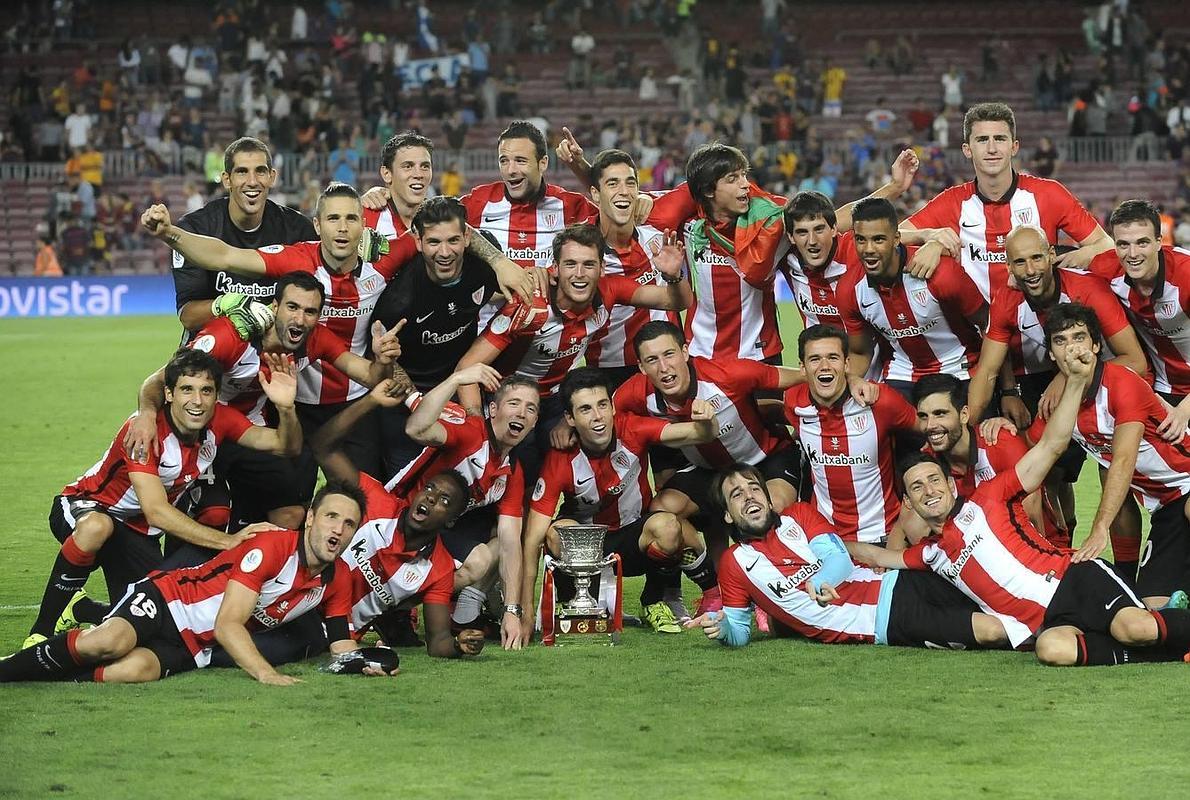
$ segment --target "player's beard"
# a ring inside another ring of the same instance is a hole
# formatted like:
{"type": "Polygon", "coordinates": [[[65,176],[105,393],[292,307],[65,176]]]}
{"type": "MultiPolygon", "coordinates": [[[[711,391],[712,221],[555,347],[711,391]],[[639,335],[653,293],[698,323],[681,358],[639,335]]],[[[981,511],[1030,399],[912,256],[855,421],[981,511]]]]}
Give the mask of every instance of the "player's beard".
{"type": "Polygon", "coordinates": [[[745,521],[742,525],[738,523],[732,526],[731,536],[734,540],[740,543],[755,541],[763,538],[779,522],[779,517],[776,512],[770,509],[769,513],[764,522],[755,528],[745,521]]]}

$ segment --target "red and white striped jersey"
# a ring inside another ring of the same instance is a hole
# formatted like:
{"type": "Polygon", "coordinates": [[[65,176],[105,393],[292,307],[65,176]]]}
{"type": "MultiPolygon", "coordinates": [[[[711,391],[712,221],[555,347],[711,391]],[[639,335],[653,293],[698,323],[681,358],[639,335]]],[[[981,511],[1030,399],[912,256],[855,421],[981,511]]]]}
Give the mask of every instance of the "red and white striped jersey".
{"type": "Polygon", "coordinates": [[[871,643],[875,641],[877,609],[882,577],[866,567],[855,567],[848,579],[834,586],[840,598],[822,607],[805,592],[805,583],[821,569],[821,561],[810,548],[809,540],[820,534],[835,532],[834,527],[809,504],[798,502],[783,511],[776,526],[763,539],[732,545],[719,562],[718,579],[724,606],[728,608],[747,608],[754,605],[804,637],[827,643],[871,643]]]}
{"type": "MultiPolygon", "coordinates": [[[[186,346],[209,353],[218,360],[224,370],[219,392],[219,402],[232,407],[244,414],[255,425],[268,425],[275,415],[260,385],[258,377],[262,370],[268,374],[268,367],[261,364],[260,341],[244,341],[228,318],[217,318],[202,328],[186,346]]],[[[332,364],[348,347],[323,325],[319,323],[311,332],[302,349],[293,354],[298,375],[313,362],[322,360],[332,364]]]]}
{"type": "MultiPolygon", "coordinates": [[[[275,278],[290,272],[301,271],[313,273],[323,286],[326,296],[320,320],[355,354],[363,356],[370,343],[369,323],[377,301],[388,282],[418,253],[412,237],[400,237],[391,241],[391,251],[374,263],[361,262],[356,268],[346,273],[333,272],[323,264],[320,241],[304,242],[291,245],[271,245],[257,250],[265,264],[267,276],[275,278]]],[[[299,376],[297,401],[310,404],[334,404],[357,398],[366,393],[368,388],[351,380],[328,362],[316,362],[299,376]]]]}
{"type": "Polygon", "coordinates": [[[824,408],[814,401],[806,384],[787,388],[784,397],[784,412],[810,464],[812,481],[817,509],[834,523],[836,532],[843,538],[863,542],[882,542],[897,519],[900,504],[894,484],[893,453],[889,443],[896,431],[916,431],[916,411],[897,392],[886,386],[872,406],[861,406],[846,391],[833,406],[824,408]]]}
{"type": "Polygon", "coordinates": [[[151,574],[149,578],[161,592],[183,642],[200,668],[209,664],[215,641],[215,622],[229,581],[234,581],[258,593],[258,599],[247,622],[248,631],[272,629],[295,619],[311,610],[321,608],[325,618],[347,618],[350,611],[350,582],[346,571],[330,564],[315,576],[308,572],[302,534],[294,530],[265,531],[198,566],[151,574]]]}
{"type": "MultiPolygon", "coordinates": [[[[994,445],[989,442],[978,428],[969,426],[970,448],[968,455],[968,467],[965,472],[959,473],[952,463],[949,475],[954,479],[958,493],[962,496],[970,496],[978,486],[1013,468],[1028,451],[1029,447],[1021,437],[1004,429],[1000,430],[994,445]]],[[[928,444],[922,447],[922,451],[931,455],[937,455],[928,444]]],[[[947,460],[943,453],[941,459],[947,460]]]]}
{"type": "Polygon", "coordinates": [[[792,292],[794,300],[803,321],[803,329],[818,324],[829,325],[845,331],[845,325],[836,300],[836,290],[843,275],[858,262],[852,236],[849,232],[835,237],[832,252],[826,264],[819,270],[807,270],[802,264],[796,247],[791,249],[784,263],[784,270],[792,292]]]}
{"type": "MultiPolygon", "coordinates": [[[[1143,423],[1144,429],[1131,482],[1133,492],[1150,512],[1176,501],[1190,492],[1190,430],[1177,442],[1167,442],[1156,431],[1168,414],[1154,391],[1143,379],[1127,368],[1100,360],[1080,411],[1072,438],[1102,467],[1109,467],[1113,458],[1113,437],[1117,425],[1133,422],[1143,423]]],[[[1044,430],[1044,422],[1036,419],[1030,430],[1030,438],[1036,441],[1044,430]]]]}
{"type": "Polygon", "coordinates": [[[1109,280],[1111,289],[1123,304],[1142,344],[1146,349],[1153,372],[1155,390],[1181,396],[1190,395],[1190,281],[1190,250],[1165,246],[1159,252],[1159,266],[1154,288],[1150,295],[1143,294],[1124,273],[1115,250],[1100,254],[1090,264],[1091,271],[1109,280]]]}
{"type": "Polygon", "coordinates": [[[503,375],[514,373],[536,380],[542,397],[556,393],[560,382],[575,363],[583,357],[591,340],[608,326],[613,308],[618,305],[628,305],[640,284],[623,275],[611,275],[600,278],[597,294],[589,307],[581,311],[561,311],[552,301],[545,306],[547,313],[535,315],[526,327],[514,328],[513,318],[521,307],[520,300],[507,303],[490,321],[480,337],[501,351],[493,366],[503,375]]]}
{"type": "Polygon", "coordinates": [[[992,201],[980,195],[974,181],[945,189],[907,220],[918,228],[952,228],[959,236],[962,248],[960,260],[964,269],[975,282],[987,302],[1007,283],[1008,273],[1004,242],[1007,235],[1017,226],[1030,225],[1042,228],[1051,243],[1057,243],[1060,230],[1076,242],[1082,241],[1094,233],[1098,222],[1066,187],[1054,180],[1014,173],[1012,186],[1000,201],[992,201]]]}
{"type": "Polygon", "coordinates": [[[495,182],[474,187],[461,201],[467,209],[468,223],[474,228],[492,235],[505,256],[524,267],[549,267],[553,262],[553,238],[569,224],[591,222],[599,211],[586,196],[546,183],[537,197],[519,201],[509,200],[503,182],[495,182]]]}
{"type": "Polygon", "coordinates": [[[559,496],[564,497],[562,514],[584,524],[604,524],[613,532],[636,522],[652,502],[653,496],[649,478],[648,448],[660,444],[662,432],[669,423],[663,420],[626,413],[617,413],[614,419],[615,436],[608,451],[599,455],[591,455],[580,444],[565,450],[550,449],[546,455],[531,498],[530,508],[553,519],[557,510],[559,496]]]}
{"type": "Polygon", "coordinates": [[[151,447],[146,455],[147,463],[142,464],[128,457],[122,443],[133,417],[126,420],[102,457],[85,473],[63,489],[62,494],[68,497],[82,497],[99,503],[112,515],[137,532],[152,536],[162,534],[161,529],[150,526],[144,517],[140,501],[132,485],[130,472],[157,475],[165,489],[169,502],[173,503],[214,461],[219,444],[225,440],[236,441],[253,425],[241,412],[227,406],[217,404],[211,421],[197,436],[193,442],[185,442],[178,435],[169,416],[169,407],[159,410],[157,414],[157,456],[151,447]]]}
{"type": "Polygon", "coordinates": [[[363,208],[363,221],[364,227],[372,229],[390,240],[408,233],[409,229],[404,222],[390,200],[383,209],[363,208]]]}
{"type": "MultiPolygon", "coordinates": [[[[943,256],[931,278],[924,281],[903,272],[889,284],[871,282],[858,260],[838,282],[837,301],[848,334],[870,331],[892,356],[883,367],[882,380],[915,381],[928,374],[945,373],[966,381],[977,361],[982,339],[978,327],[971,319],[986,307],[979,291],[953,259],[943,256]]],[[[902,264],[908,264],[916,248],[903,248],[900,256],[902,264]]]]}
{"type": "MultiPolygon", "coordinates": [[[[621,305],[611,307],[609,324],[590,341],[586,354],[586,365],[603,368],[630,366],[638,364],[632,341],[637,331],[651,320],[668,320],[680,325],[677,313],[673,312],[621,305]]],[[[621,275],[634,281],[639,285],[667,285],[653,263],[653,257],[659,253],[664,243],[664,231],[648,225],[637,226],[635,236],[626,251],[616,250],[609,245],[604,260],[604,275],[621,275]]]]}
{"type": "MultiPolygon", "coordinates": [[[[1007,345],[1011,365],[1016,376],[1040,373],[1052,373],[1056,368],[1049,356],[1043,327],[1051,307],[1036,308],[1019,288],[1005,286],[992,300],[986,337],[992,340],[1007,345]]],[[[1054,279],[1058,295],[1053,304],[1075,302],[1088,306],[1095,312],[1106,339],[1129,327],[1128,321],[1123,309],[1106,282],[1098,276],[1077,270],[1055,268],[1054,279]]]]}
{"type": "Polygon", "coordinates": [[[378,481],[364,473],[360,473],[360,486],[365,492],[368,509],[366,518],[340,557],[340,567],[350,576],[351,594],[351,629],[357,633],[385,611],[413,597],[428,603],[449,604],[453,588],[454,560],[437,536],[428,544],[418,550],[407,550],[403,526],[409,500],[393,497],[378,481]]]}
{"type": "Polygon", "coordinates": [[[500,515],[521,518],[524,493],[523,472],[518,461],[509,454],[500,456],[491,436],[487,420],[480,417],[467,417],[462,423],[440,418],[438,422],[446,430],[446,441],[441,446],[427,447],[386,484],[386,489],[399,498],[409,499],[437,474],[452,469],[459,472],[467,481],[472,494],[466,510],[496,504],[500,515]]]}

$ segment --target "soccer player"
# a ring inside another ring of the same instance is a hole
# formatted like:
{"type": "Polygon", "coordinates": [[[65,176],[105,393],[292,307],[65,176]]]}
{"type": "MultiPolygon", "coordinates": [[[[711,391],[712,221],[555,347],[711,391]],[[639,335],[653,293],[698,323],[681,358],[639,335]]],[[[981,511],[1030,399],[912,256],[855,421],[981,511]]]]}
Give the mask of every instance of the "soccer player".
{"type": "MultiPolygon", "coordinates": [[[[565,422],[574,429],[578,443],[566,449],[551,449],[547,454],[531,498],[525,527],[521,598],[532,598],[542,544],[555,557],[560,553],[556,529],[566,525],[595,523],[609,526],[603,554],[619,553],[624,575],[678,570],[686,550],[692,551],[690,561],[700,566],[682,568],[703,591],[715,587],[714,571],[702,554],[705,548],[691,524],[670,513],[650,511],[649,448],[659,444],[677,447],[708,443],[716,434],[714,410],[706,403],[696,400],[688,422],[674,422],[615,411],[608,376],[597,368],[583,367],[566,374],[559,392],[565,411],[565,422]]],[[[659,585],[646,583],[640,600],[644,619],[659,633],[681,632],[671,608],[663,600],[659,585]]]]}
{"type": "MultiPolygon", "coordinates": [[[[914,381],[928,374],[946,372],[967,381],[978,357],[981,324],[986,318],[986,306],[977,288],[954,260],[945,258],[928,280],[914,277],[904,269],[915,251],[900,242],[895,208],[888,200],[877,198],[860,200],[853,209],[853,236],[859,268],[850,270],[838,281],[837,299],[850,341],[852,375],[862,376],[868,372],[877,339],[891,356],[882,371],[882,379],[908,399],[914,381]]],[[[942,246],[933,241],[923,247],[937,250],[942,246]]]]}
{"type": "Polygon", "coordinates": [[[894,531],[900,507],[894,485],[892,437],[898,432],[911,433],[917,429],[914,409],[895,391],[881,391],[871,405],[862,404],[851,396],[848,385],[849,347],[847,334],[837,328],[820,324],[809,327],[798,336],[798,352],[805,383],[786,389],[783,404],[785,418],[793,430],[808,461],[817,510],[833,522],[834,531],[845,539],[881,543],[894,531]]]}
{"type": "Polygon", "coordinates": [[[1096,361],[1097,337],[1084,320],[1095,320],[1089,309],[1073,329],[1067,324],[1065,306],[1058,306],[1045,324],[1054,332],[1049,338],[1053,355],[1067,379],[1063,395],[1040,440],[1012,469],[979,486],[971,497],[956,496],[956,487],[937,458],[922,453],[909,456],[903,471],[904,498],[927,524],[931,534],[904,551],[893,551],[862,544],[848,545],[853,555],[862,562],[891,569],[930,569],[948,580],[978,604],[983,612],[1000,619],[1014,648],[1034,643],[1038,660],[1049,665],[1105,665],[1147,660],[1180,660],[1190,645],[1190,613],[1183,609],[1147,610],[1128,582],[1104,562],[1050,546],[1032,526],[1015,500],[1040,487],[1047,473],[1064,451],[1077,419],[1089,414],[1079,406],[1086,393],[1100,394],[1100,376],[1113,372],[1125,373],[1143,385],[1143,381],[1128,370],[1096,361]]]}
{"type": "MultiPolygon", "coordinates": [[[[213,355],[223,369],[218,402],[236,408],[257,425],[266,425],[277,417],[261,387],[259,376],[266,371],[265,354],[292,356],[299,379],[304,368],[323,360],[362,385],[373,386],[388,376],[401,348],[397,336],[404,322],[398,322],[392,331],[372,330],[373,362],[354,353],[328,328],[319,322],[325,300],[325,289],[315,276],[307,272],[290,272],[277,279],[273,303],[274,323],[260,338],[244,341],[228,318],[217,319],[202,328],[187,346],[213,355]]],[[[314,484],[313,464],[306,470],[294,461],[247,449],[230,442],[222,447],[213,464],[214,475],[228,482],[237,526],[266,519],[282,527],[295,528],[301,524],[314,484]]],[[[155,440],[157,411],[163,406],[164,367],[146,379],[141,388],[137,415],[129,426],[124,448],[131,453],[146,453],[155,440]]]]}
{"type": "MultiPolygon", "coordinates": [[[[425,201],[414,214],[411,224],[419,255],[382,292],[372,318],[390,329],[402,319],[409,323],[401,332],[402,367],[418,391],[424,393],[446,380],[477,337],[479,312],[500,290],[494,270],[484,261],[467,250],[473,235],[466,223],[466,209],[457,199],[439,196],[425,201]]],[[[390,478],[422,450],[422,445],[410,439],[405,433],[409,412],[404,405],[380,410],[380,426],[384,442],[382,478],[390,478]]]]}
{"type": "Polygon", "coordinates": [[[403,235],[410,230],[414,216],[425,199],[433,180],[433,145],[430,139],[413,131],[404,131],[389,138],[381,148],[379,172],[385,188],[382,208],[374,209],[364,203],[364,225],[388,239],[403,235]]]}
{"type": "Polygon", "coordinates": [[[764,611],[778,633],[791,633],[826,643],[859,643],[959,649],[1004,647],[1008,639],[1001,623],[943,580],[931,574],[890,571],[881,575],[853,564],[833,525],[808,503],[796,502],[777,514],[760,472],[754,467],[737,463],[716,475],[711,495],[732,528],[733,543],[720,562],[719,582],[724,604],[722,611],[705,613],[686,623],[686,627],[701,627],[708,638],[732,647],[746,646],[751,636],[751,610],[764,611]]]}
{"type": "MultiPolygon", "coordinates": [[[[122,446],[131,419],[126,421],[101,459],[54,499],[49,518],[50,530],[62,544],[44,592],[39,611],[26,642],[26,647],[50,635],[67,605],[97,567],[102,567],[110,598],[119,598],[128,586],[162,565],[162,551],[157,537],[164,532],[184,541],[215,551],[229,550],[270,524],[249,526],[234,536],[194,521],[173,505],[215,458],[221,442],[236,441],[242,446],[293,458],[301,448],[302,436],[294,409],[296,386],[293,366],[285,357],[266,356],[271,374],[261,379],[261,388],[278,412],[278,428],[255,426],[241,413],[216,401],[223,369],[213,357],[199,350],[181,349],[167,365],[164,374],[165,405],[156,415],[156,440],[143,463],[130,456],[122,446]]],[[[74,616],[81,621],[93,621],[94,601],[84,600],[75,603],[74,616]]]]}
{"type": "MultiPolygon", "coordinates": [[[[1157,430],[1169,412],[1145,380],[1131,370],[1099,358],[1101,333],[1094,310],[1071,302],[1052,309],[1044,327],[1050,351],[1068,383],[1072,373],[1063,352],[1088,350],[1095,369],[1078,413],[1073,439],[1107,471],[1098,506],[1088,537],[1074,557],[1080,561],[1099,556],[1109,540],[1109,528],[1131,491],[1151,514],[1151,530],[1136,580],[1138,591],[1150,607],[1161,607],[1173,592],[1190,584],[1190,502],[1190,434],[1170,443],[1157,430]]],[[[1055,423],[1049,419],[1046,430],[1055,423]]]]}
{"type": "MultiPolygon", "coordinates": [[[[1002,103],[979,103],[968,108],[963,121],[963,153],[972,163],[976,179],[945,190],[900,225],[905,243],[923,243],[933,238],[941,242],[952,256],[956,256],[987,302],[1007,283],[1004,250],[1005,239],[1012,229],[1020,225],[1040,226],[1049,242],[1057,242],[1060,230],[1079,244],[1079,248],[1056,259],[1056,266],[1085,268],[1097,254],[1112,250],[1112,240],[1079,201],[1058,181],[1015,172],[1011,162],[1019,150],[1013,109],[1002,103]]],[[[941,251],[923,248],[912,256],[907,270],[914,276],[927,279],[939,263],[941,251]]]]}
{"type": "Polygon", "coordinates": [[[92,679],[97,682],[124,683],[149,682],[209,665],[216,643],[228,651],[237,665],[261,683],[285,687],[301,680],[276,671],[253,645],[252,632],[277,628],[317,608],[324,614],[332,654],[358,649],[348,632],[351,596],[348,572],[335,565],[363,517],[365,499],[357,487],[329,482],[314,498],[303,531],[281,530],[261,532],[202,565],[154,574],[130,586],[103,623],[87,631],[73,630],[29,647],[0,663],[0,681],[92,679]]]}
{"type": "Polygon", "coordinates": [[[1179,248],[1161,245],[1161,221],[1157,209],[1147,200],[1126,200],[1115,209],[1108,221],[1115,241],[1115,251],[1098,255],[1089,268],[1108,279],[1113,291],[1120,299],[1149,357],[1153,372],[1154,389],[1174,408],[1157,430],[1167,441],[1177,441],[1182,437],[1190,420],[1190,252],[1179,248]]]}
{"type": "MultiPolygon", "coordinates": [[[[212,201],[179,220],[178,227],[195,234],[213,237],[233,247],[253,249],[271,245],[285,245],[315,239],[317,235],[311,221],[298,211],[282,206],[267,198],[277,178],[268,146],[253,137],[240,137],[227,147],[224,154],[224,170],[220,179],[227,196],[212,201]]],[[[236,293],[260,298],[273,296],[273,280],[264,276],[249,277],[220,268],[215,271],[206,270],[189,261],[181,252],[174,251],[173,274],[179,319],[186,330],[185,339],[215,318],[211,303],[222,293],[236,293]]]]}

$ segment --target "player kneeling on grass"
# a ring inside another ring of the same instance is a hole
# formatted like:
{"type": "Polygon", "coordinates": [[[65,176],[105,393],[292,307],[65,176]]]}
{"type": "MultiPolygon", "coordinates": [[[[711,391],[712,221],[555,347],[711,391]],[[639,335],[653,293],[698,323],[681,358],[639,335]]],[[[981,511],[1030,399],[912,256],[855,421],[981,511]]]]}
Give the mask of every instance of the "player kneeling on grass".
{"type": "MultiPolygon", "coordinates": [[[[58,620],[96,567],[103,567],[110,597],[119,598],[131,584],[163,565],[159,536],[164,532],[191,544],[214,551],[230,550],[259,530],[275,527],[269,524],[252,525],[231,536],[187,516],[173,504],[212,463],[222,442],[231,440],[246,448],[293,458],[300,451],[302,436],[294,409],[296,386],[293,363],[283,356],[266,356],[272,378],[261,376],[261,390],[277,410],[278,428],[255,426],[239,411],[216,402],[223,371],[217,360],[203,351],[182,349],[164,367],[164,407],[157,412],[155,437],[142,463],[122,446],[135,416],[126,421],[101,460],[54,499],[49,519],[51,531],[62,544],[25,647],[43,640],[69,621],[58,620]]],[[[70,622],[98,622],[107,609],[84,597],[72,602],[70,622]]]]}
{"type": "Polygon", "coordinates": [[[775,632],[786,635],[794,634],[826,643],[863,643],[961,649],[1004,647],[1008,641],[1003,625],[942,579],[928,573],[876,573],[865,567],[855,566],[834,528],[810,503],[795,502],[779,514],[774,511],[763,474],[754,466],[737,464],[719,473],[711,485],[711,497],[722,509],[736,541],[720,560],[718,577],[724,605],[723,610],[705,613],[686,623],[687,627],[701,626],[707,637],[736,648],[749,642],[753,607],[765,611],[775,632]]]}
{"type": "Polygon", "coordinates": [[[1072,551],[1049,544],[1030,522],[1019,500],[1039,487],[1070,441],[1082,400],[1090,390],[1093,374],[1099,380],[1092,337],[1083,329],[1078,336],[1058,342],[1051,336],[1051,356],[1061,360],[1066,382],[1062,396],[1039,441],[1012,468],[979,485],[969,497],[956,497],[956,484],[936,457],[923,454],[910,455],[903,468],[905,499],[929,528],[930,534],[902,552],[890,551],[864,544],[848,545],[858,560],[890,569],[933,570],[1002,622],[1014,647],[1034,645],[1038,660],[1047,665],[1108,665],[1142,661],[1181,660],[1190,646],[1190,611],[1174,607],[1151,611],[1140,601],[1130,582],[1098,558],[1074,563],[1072,551]]]}
{"type": "Polygon", "coordinates": [[[224,647],[240,667],[262,683],[287,686],[300,680],[277,672],[257,650],[251,639],[252,631],[275,628],[318,608],[324,613],[331,653],[345,653],[359,648],[348,634],[348,619],[351,612],[351,576],[336,563],[358,528],[367,506],[363,494],[357,487],[330,481],[313,499],[303,531],[277,530],[261,533],[199,566],[155,574],[132,585],[101,626],[85,631],[73,630],[26,649],[0,663],[0,681],[85,680],[126,683],[146,682],[209,665],[214,644],[224,647]]]}

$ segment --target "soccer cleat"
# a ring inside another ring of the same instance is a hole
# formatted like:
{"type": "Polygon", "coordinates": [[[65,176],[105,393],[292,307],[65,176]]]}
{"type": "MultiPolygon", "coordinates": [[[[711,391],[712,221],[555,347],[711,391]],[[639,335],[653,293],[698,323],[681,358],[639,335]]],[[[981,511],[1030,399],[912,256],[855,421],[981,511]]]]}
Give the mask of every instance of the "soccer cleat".
{"type": "Polygon", "coordinates": [[[37,633],[31,633],[24,641],[21,648],[23,650],[36,646],[46,641],[48,637],[37,633]]]}
{"type": "Polygon", "coordinates": [[[758,630],[766,634],[771,633],[771,629],[769,615],[764,611],[758,608],[754,609],[754,611],[758,630]]]}
{"type": "Polygon", "coordinates": [[[1166,603],[1161,610],[1170,609],[1187,609],[1190,605],[1190,598],[1185,591],[1179,589],[1173,592],[1166,603]]]}
{"type": "Polygon", "coordinates": [[[683,623],[690,620],[691,616],[682,596],[680,588],[672,587],[664,590],[662,601],[669,607],[677,620],[683,623]]]}
{"type": "Polygon", "coordinates": [[[681,633],[682,629],[669,606],[664,602],[658,602],[642,607],[642,615],[653,631],[657,633],[674,634],[681,633]]]}
{"type": "Polygon", "coordinates": [[[87,596],[84,590],[79,590],[73,595],[55,624],[54,631],[55,635],[65,633],[73,629],[80,628],[82,624],[76,618],[74,614],[74,607],[79,601],[87,596]]]}
{"type": "Polygon", "coordinates": [[[720,590],[717,586],[704,591],[698,602],[696,609],[696,616],[700,616],[705,613],[715,611],[721,611],[723,607],[720,590]]]}

